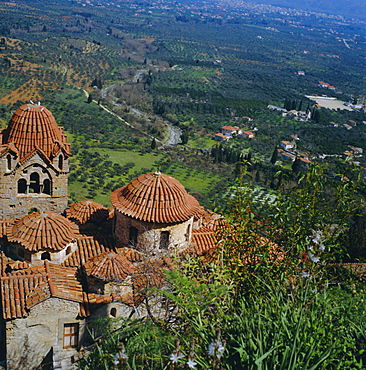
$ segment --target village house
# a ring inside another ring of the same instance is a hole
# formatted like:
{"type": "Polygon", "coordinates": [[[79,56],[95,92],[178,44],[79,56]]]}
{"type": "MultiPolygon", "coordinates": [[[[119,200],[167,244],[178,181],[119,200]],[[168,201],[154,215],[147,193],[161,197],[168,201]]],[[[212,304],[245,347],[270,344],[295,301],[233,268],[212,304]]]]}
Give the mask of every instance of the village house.
{"type": "Polygon", "coordinates": [[[281,141],[280,146],[282,149],[286,150],[290,150],[294,148],[295,146],[295,144],[288,141],[281,141]]]}
{"type": "Polygon", "coordinates": [[[241,136],[245,139],[251,139],[255,137],[255,134],[253,132],[249,131],[242,131],[241,136]]]}
{"type": "Polygon", "coordinates": [[[339,127],[339,124],[338,124],[334,122],[330,122],[327,124],[331,127],[339,127]]]}
{"type": "Polygon", "coordinates": [[[241,134],[241,129],[240,131],[239,127],[229,126],[225,126],[220,129],[221,133],[229,137],[233,137],[232,136],[237,134],[241,134]]]}
{"type": "Polygon", "coordinates": [[[295,161],[296,157],[296,155],[294,155],[294,154],[283,151],[282,153],[281,151],[281,159],[285,160],[286,161],[293,161],[291,162],[295,161]]]}
{"type": "Polygon", "coordinates": [[[363,153],[363,149],[359,147],[355,147],[351,145],[348,145],[348,149],[349,147],[350,149],[351,150],[353,154],[358,155],[362,155],[363,153]]]}
{"type": "Polygon", "coordinates": [[[216,135],[215,133],[214,140],[221,142],[229,140],[230,138],[229,136],[225,135],[222,133],[217,133],[216,135]]]}
{"type": "Polygon", "coordinates": [[[328,88],[329,87],[329,83],[323,82],[324,81],[319,81],[318,84],[318,86],[325,88],[328,88]]]}
{"type": "Polygon", "coordinates": [[[215,233],[221,216],[205,209],[184,188],[176,179],[158,172],[141,175],[111,194],[111,209],[89,199],[67,206],[68,159],[71,154],[70,147],[62,130],[57,124],[51,112],[39,104],[24,104],[15,111],[7,128],[2,131],[0,151],[0,175],[3,186],[0,195],[0,361],[6,365],[7,370],[25,370],[41,368],[74,370],[81,350],[92,342],[87,327],[97,318],[139,317],[160,316],[162,308],[157,293],[150,292],[150,288],[164,288],[165,281],[162,270],[171,268],[172,257],[181,255],[204,256],[212,252],[216,242],[215,233]]]}

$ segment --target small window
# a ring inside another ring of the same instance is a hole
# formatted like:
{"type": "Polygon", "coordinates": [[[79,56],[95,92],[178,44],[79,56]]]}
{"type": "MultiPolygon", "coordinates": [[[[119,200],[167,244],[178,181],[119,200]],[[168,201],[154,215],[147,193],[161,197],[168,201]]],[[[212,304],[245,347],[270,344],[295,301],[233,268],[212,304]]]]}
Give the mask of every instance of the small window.
{"type": "Polygon", "coordinates": [[[25,194],[27,191],[27,184],[25,179],[21,179],[19,180],[18,181],[18,194],[25,194]]]}
{"type": "Polygon", "coordinates": [[[33,207],[34,208],[31,208],[28,210],[28,214],[30,214],[34,212],[38,212],[39,210],[38,209],[33,207]]]}
{"type": "Polygon", "coordinates": [[[63,348],[76,348],[78,347],[79,337],[79,324],[77,323],[73,323],[71,324],[64,324],[63,333],[63,348]]]}
{"type": "Polygon", "coordinates": [[[9,170],[11,170],[12,159],[10,154],[8,154],[7,157],[7,170],[11,171],[9,170]]]}
{"type": "Polygon", "coordinates": [[[133,247],[135,247],[137,245],[138,233],[138,229],[134,227],[130,227],[129,232],[129,245],[133,247]]]}
{"type": "Polygon", "coordinates": [[[70,254],[72,250],[71,247],[72,246],[68,246],[66,250],[66,255],[70,254]]]}
{"type": "Polygon", "coordinates": [[[113,307],[112,309],[111,307],[110,314],[111,317],[116,317],[117,315],[117,311],[115,307],[113,307]]]}
{"type": "Polygon", "coordinates": [[[45,252],[41,254],[41,260],[51,260],[50,254],[49,252],[45,252]]]}
{"type": "Polygon", "coordinates": [[[58,166],[60,170],[63,170],[63,157],[61,154],[58,159],[58,166]]]}
{"type": "Polygon", "coordinates": [[[167,249],[169,244],[169,239],[170,235],[169,231],[162,231],[160,237],[160,249],[167,249]]]}
{"type": "Polygon", "coordinates": [[[190,223],[187,227],[186,233],[185,236],[188,241],[190,236],[191,230],[191,225],[190,223]]]}
{"type": "Polygon", "coordinates": [[[40,193],[40,181],[39,174],[35,172],[31,174],[30,177],[29,193],[40,193]]]}
{"type": "Polygon", "coordinates": [[[45,179],[43,182],[43,188],[42,192],[45,194],[51,195],[51,183],[49,179],[45,179]]]}

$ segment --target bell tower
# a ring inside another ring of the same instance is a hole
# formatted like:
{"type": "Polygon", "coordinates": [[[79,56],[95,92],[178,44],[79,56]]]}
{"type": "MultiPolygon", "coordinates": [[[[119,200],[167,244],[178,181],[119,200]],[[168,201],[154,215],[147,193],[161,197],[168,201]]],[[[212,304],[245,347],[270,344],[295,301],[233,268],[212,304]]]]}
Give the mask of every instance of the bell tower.
{"type": "Polygon", "coordinates": [[[0,132],[0,219],[7,219],[23,216],[32,211],[37,210],[41,212],[48,211],[60,213],[67,207],[68,195],[67,191],[69,167],[67,162],[70,155],[70,145],[67,143],[63,128],[58,126],[52,113],[39,103],[35,104],[24,104],[15,111],[7,127],[0,132]]]}

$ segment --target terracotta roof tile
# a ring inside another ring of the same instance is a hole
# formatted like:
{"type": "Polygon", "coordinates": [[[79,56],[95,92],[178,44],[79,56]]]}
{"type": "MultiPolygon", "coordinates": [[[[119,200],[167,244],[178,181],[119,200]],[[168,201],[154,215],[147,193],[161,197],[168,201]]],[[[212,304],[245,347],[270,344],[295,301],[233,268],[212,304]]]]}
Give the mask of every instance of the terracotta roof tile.
{"type": "Polygon", "coordinates": [[[65,248],[68,243],[79,236],[77,226],[59,214],[51,212],[34,212],[16,220],[7,226],[6,234],[9,241],[18,243],[31,252],[45,250],[59,251],[65,248]]]}
{"type": "Polygon", "coordinates": [[[102,244],[98,241],[92,236],[82,236],[77,239],[77,247],[76,251],[71,254],[63,263],[64,266],[71,266],[75,267],[80,266],[84,264],[89,260],[98,255],[104,252],[109,252],[112,250],[110,246],[102,244]]]}
{"type": "Polygon", "coordinates": [[[98,222],[106,221],[109,215],[108,209],[102,205],[96,202],[89,200],[84,200],[68,206],[65,211],[65,216],[69,219],[77,221],[79,224],[83,224],[90,220],[98,222]]]}
{"type": "Polygon", "coordinates": [[[10,224],[14,222],[14,220],[0,220],[0,237],[4,237],[6,234],[7,229],[10,224]]]}
{"type": "Polygon", "coordinates": [[[92,276],[105,281],[112,282],[121,282],[126,279],[127,276],[134,273],[135,269],[130,261],[123,255],[107,251],[95,257],[84,264],[84,268],[87,275],[92,276]]]}
{"type": "Polygon", "coordinates": [[[189,248],[188,253],[196,256],[200,256],[204,254],[208,253],[212,251],[216,248],[217,244],[217,239],[214,232],[210,229],[203,226],[196,230],[193,230],[191,244],[189,248]]]}
{"type": "Polygon", "coordinates": [[[40,148],[45,153],[47,157],[51,157],[54,151],[54,147],[56,142],[64,149],[66,154],[70,155],[69,145],[66,141],[62,129],[58,127],[54,117],[50,111],[41,105],[28,104],[24,104],[16,110],[11,119],[7,128],[3,133],[3,139],[2,144],[8,144],[13,143],[18,150],[19,155],[19,159],[21,159],[36,147],[40,148]]]}
{"type": "Polygon", "coordinates": [[[119,302],[132,306],[136,305],[136,303],[132,294],[128,294],[118,295],[115,294],[103,295],[93,293],[89,293],[91,294],[88,294],[88,300],[91,305],[94,304],[103,304],[115,302],[119,302]]]}
{"type": "Polygon", "coordinates": [[[44,265],[34,267],[4,276],[0,278],[0,286],[4,319],[10,319],[26,317],[30,308],[51,297],[55,297],[80,303],[80,309],[79,316],[86,316],[89,312],[87,301],[87,296],[83,293],[81,283],[77,280],[76,275],[77,270],[72,268],[68,268],[45,261],[44,265]]]}
{"type": "Polygon", "coordinates": [[[113,205],[117,210],[126,215],[144,221],[158,223],[175,223],[187,220],[194,215],[199,204],[195,198],[188,194],[181,183],[172,177],[166,175],[158,172],[143,175],[135,179],[125,187],[115,190],[111,196],[111,201],[113,205]]]}

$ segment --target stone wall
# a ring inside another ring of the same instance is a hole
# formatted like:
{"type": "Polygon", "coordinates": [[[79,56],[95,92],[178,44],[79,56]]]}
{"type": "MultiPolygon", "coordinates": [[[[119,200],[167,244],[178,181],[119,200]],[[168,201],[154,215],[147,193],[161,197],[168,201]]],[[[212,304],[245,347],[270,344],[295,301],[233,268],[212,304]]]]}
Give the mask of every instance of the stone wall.
{"type": "Polygon", "coordinates": [[[3,219],[18,217],[28,214],[30,210],[35,209],[42,211],[52,211],[60,214],[67,207],[68,195],[67,191],[68,175],[69,170],[67,157],[63,160],[62,171],[52,165],[48,164],[44,160],[39,154],[35,154],[26,161],[22,163],[18,163],[12,155],[8,154],[0,158],[0,218],[3,219]],[[40,190],[38,193],[32,192],[32,179],[30,178],[32,174],[36,174],[39,178],[40,190]],[[24,178],[26,185],[26,189],[24,193],[19,193],[18,188],[18,181],[24,178]],[[44,193],[45,188],[44,183],[45,180],[50,182],[50,190],[49,194],[44,193]],[[10,164],[9,157],[11,158],[10,164]]]}
{"type": "Polygon", "coordinates": [[[84,320],[78,320],[79,303],[63,300],[56,298],[50,298],[31,308],[28,318],[11,320],[6,322],[7,370],[29,370],[36,369],[42,362],[47,355],[52,351],[54,364],[54,369],[74,369],[75,367],[72,363],[72,357],[76,352],[78,348],[63,349],[63,329],[65,323],[75,323],[79,324],[79,337],[81,341],[84,330],[84,320]]]}
{"type": "Polygon", "coordinates": [[[137,239],[137,244],[133,246],[136,250],[153,255],[157,253],[168,251],[170,253],[177,251],[182,251],[188,247],[191,241],[193,222],[193,217],[187,221],[171,224],[162,224],[140,221],[124,215],[115,209],[114,230],[115,239],[124,246],[132,246],[129,239],[130,233],[130,228],[132,227],[136,228],[138,232],[137,239]],[[161,236],[164,231],[169,232],[169,240],[167,248],[162,249],[160,244],[161,236]]]}

